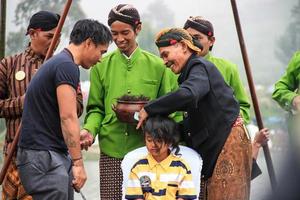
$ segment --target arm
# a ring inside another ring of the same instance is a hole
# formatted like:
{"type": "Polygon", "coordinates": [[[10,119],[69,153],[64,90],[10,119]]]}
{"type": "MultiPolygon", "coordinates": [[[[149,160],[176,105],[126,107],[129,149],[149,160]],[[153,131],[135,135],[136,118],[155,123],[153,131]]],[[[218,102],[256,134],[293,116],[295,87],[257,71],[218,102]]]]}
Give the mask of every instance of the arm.
{"type": "Polygon", "coordinates": [[[125,198],[125,199],[130,200],[141,200],[145,199],[144,196],[140,183],[139,177],[137,175],[137,168],[136,167],[132,169],[131,169],[128,181],[129,182],[123,184],[126,185],[125,198]]]}
{"type": "Polygon", "coordinates": [[[176,91],[167,94],[159,98],[148,103],[139,113],[139,120],[138,124],[136,128],[138,129],[146,119],[148,115],[168,115],[176,111],[183,111],[190,107],[197,107],[198,101],[202,98],[209,92],[210,88],[209,81],[205,69],[201,66],[199,67],[194,67],[192,68],[188,77],[180,86],[176,91]]]}
{"type": "Polygon", "coordinates": [[[67,84],[63,84],[58,86],[56,91],[57,93],[57,97],[61,122],[62,133],[70,155],[73,161],[73,167],[72,167],[74,179],[73,181],[74,187],[78,190],[83,187],[87,177],[85,171],[82,158],[80,144],[80,130],[79,121],[77,116],[76,101],[76,93],[75,89],[71,86],[67,84]]]}
{"type": "Polygon", "coordinates": [[[267,128],[263,128],[265,129],[262,129],[258,132],[256,134],[254,138],[254,141],[252,143],[252,158],[256,160],[258,156],[259,150],[262,146],[266,144],[269,139],[270,135],[270,133],[268,129],[267,128]]]}
{"type": "MultiPolygon", "coordinates": [[[[173,73],[170,69],[166,68],[165,69],[162,79],[160,88],[158,93],[158,97],[160,97],[170,92],[175,91],[177,90],[179,86],[178,85],[178,81],[177,83],[178,76],[173,73]]],[[[182,113],[183,112],[176,112],[171,114],[171,117],[177,122],[182,121],[183,118],[182,113]]]]}
{"type": "Polygon", "coordinates": [[[182,169],[182,178],[180,182],[179,181],[178,190],[178,200],[193,200],[197,198],[197,196],[194,183],[192,178],[191,169],[187,166],[189,165],[185,165],[186,167],[186,169],[182,169]]]}
{"type": "MultiPolygon", "coordinates": [[[[272,98],[276,101],[277,101],[280,106],[284,109],[290,112],[293,107],[292,104],[293,99],[300,94],[297,94],[296,90],[299,86],[299,81],[298,83],[297,77],[300,73],[300,51],[293,56],[288,65],[287,69],[285,73],[281,78],[275,85],[275,89],[272,95],[272,98]]],[[[297,105],[296,108],[298,107],[297,105]]]]}
{"type": "Polygon", "coordinates": [[[244,87],[239,75],[236,65],[233,65],[232,69],[231,67],[232,72],[232,76],[230,80],[230,86],[233,88],[234,94],[240,105],[240,112],[244,120],[245,124],[249,124],[250,120],[250,102],[244,87]]]}
{"type": "Polygon", "coordinates": [[[76,93],[77,109],[77,116],[80,117],[82,115],[83,111],[83,97],[81,89],[81,86],[79,82],[78,87],[76,93]]]}
{"type": "Polygon", "coordinates": [[[14,118],[21,117],[23,110],[23,106],[25,95],[9,98],[9,92],[10,94],[8,83],[8,68],[11,67],[14,58],[10,57],[8,58],[4,58],[0,63],[0,117],[7,118],[14,118]]]}
{"type": "Polygon", "coordinates": [[[100,80],[100,76],[98,70],[98,65],[94,66],[96,67],[93,67],[90,73],[90,85],[88,101],[86,109],[86,114],[84,122],[84,126],[80,133],[80,138],[81,148],[87,150],[93,143],[100,129],[100,125],[103,119],[105,114],[104,101],[104,90],[102,84],[100,80]]]}

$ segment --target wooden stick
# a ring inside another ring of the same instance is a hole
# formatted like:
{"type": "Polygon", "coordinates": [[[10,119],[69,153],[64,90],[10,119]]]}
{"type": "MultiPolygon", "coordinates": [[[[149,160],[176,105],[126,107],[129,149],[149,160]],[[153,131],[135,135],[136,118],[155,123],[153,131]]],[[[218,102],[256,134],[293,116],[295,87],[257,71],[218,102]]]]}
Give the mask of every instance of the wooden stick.
{"type": "MultiPolygon", "coordinates": [[[[55,32],[49,48],[46,55],[44,62],[52,56],[54,49],[60,36],[61,31],[68,12],[72,2],[72,0],[69,0],[67,1],[60,19],[56,30],[55,32]]],[[[1,170],[0,177],[0,185],[2,184],[6,174],[9,166],[15,153],[19,139],[21,126],[22,122],[20,122],[20,124],[17,129],[15,136],[8,152],[8,154],[4,162],[3,166],[1,170]]]]}
{"type": "Polygon", "coordinates": [[[56,47],[57,42],[60,37],[60,34],[64,23],[69,10],[72,3],[72,0],[67,0],[67,1],[60,19],[56,30],[55,32],[49,48],[48,50],[44,61],[48,60],[52,55],[55,47],[56,47]]]}
{"type": "MultiPolygon", "coordinates": [[[[242,29],[240,23],[239,16],[235,0],[231,0],[231,3],[235,21],[240,46],[244,64],[251,96],[255,113],[256,119],[259,129],[260,130],[264,128],[264,127],[261,116],[256,94],[251,71],[249,61],[245,44],[243,36],[242,29]]],[[[268,144],[264,144],[263,147],[264,154],[267,166],[271,184],[273,191],[275,190],[276,184],[276,180],[272,161],[271,156],[269,149],[268,144]]]]}

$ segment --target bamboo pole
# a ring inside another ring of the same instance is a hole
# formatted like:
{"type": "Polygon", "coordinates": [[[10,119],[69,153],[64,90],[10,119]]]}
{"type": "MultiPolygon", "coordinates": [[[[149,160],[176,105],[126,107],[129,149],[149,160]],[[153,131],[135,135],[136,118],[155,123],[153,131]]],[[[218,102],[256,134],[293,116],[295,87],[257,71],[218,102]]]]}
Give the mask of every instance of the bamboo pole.
{"type": "Polygon", "coordinates": [[[1,15],[0,13],[0,61],[3,57],[4,59],[5,53],[5,44],[6,28],[6,0],[0,0],[1,1],[0,5],[1,3],[0,11],[1,15]]]}
{"type": "MultiPolygon", "coordinates": [[[[51,57],[53,53],[55,47],[60,36],[60,33],[70,7],[72,2],[72,0],[69,0],[67,1],[60,19],[56,30],[55,32],[49,48],[48,50],[44,61],[45,61],[51,57]]],[[[21,126],[22,122],[21,122],[18,128],[11,146],[9,150],[8,154],[4,162],[3,166],[1,170],[0,177],[0,185],[2,184],[13,156],[14,155],[17,148],[17,144],[19,140],[21,126]]]]}
{"type": "MultiPolygon", "coordinates": [[[[231,3],[234,16],[235,23],[239,40],[240,47],[243,59],[245,69],[252,100],[256,118],[257,123],[260,130],[264,128],[263,122],[261,116],[256,94],[251,71],[250,65],[247,52],[246,47],[244,40],[238,12],[238,11],[235,0],[231,0],[231,3]]],[[[274,192],[276,185],[276,180],[272,161],[270,151],[267,143],[263,147],[264,154],[267,166],[271,184],[271,186],[274,192]]]]}

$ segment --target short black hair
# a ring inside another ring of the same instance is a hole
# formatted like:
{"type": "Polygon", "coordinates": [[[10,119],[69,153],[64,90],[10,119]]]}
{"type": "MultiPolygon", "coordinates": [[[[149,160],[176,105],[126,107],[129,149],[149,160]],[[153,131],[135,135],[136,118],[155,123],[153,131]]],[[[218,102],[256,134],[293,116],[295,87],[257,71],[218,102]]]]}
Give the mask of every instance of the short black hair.
{"type": "Polygon", "coordinates": [[[175,148],[175,155],[178,155],[179,150],[180,150],[178,145],[180,140],[180,136],[178,126],[176,122],[172,119],[171,118],[157,115],[158,116],[149,117],[146,121],[145,126],[144,124],[143,131],[144,135],[148,134],[155,140],[171,145],[173,151],[175,148]]]}
{"type": "Polygon", "coordinates": [[[72,43],[76,45],[80,45],[83,42],[89,38],[90,38],[95,45],[97,45],[102,44],[102,45],[111,43],[112,41],[112,36],[110,30],[104,25],[96,20],[90,19],[83,19],[76,22],[70,35],[70,43],[72,43]]]}

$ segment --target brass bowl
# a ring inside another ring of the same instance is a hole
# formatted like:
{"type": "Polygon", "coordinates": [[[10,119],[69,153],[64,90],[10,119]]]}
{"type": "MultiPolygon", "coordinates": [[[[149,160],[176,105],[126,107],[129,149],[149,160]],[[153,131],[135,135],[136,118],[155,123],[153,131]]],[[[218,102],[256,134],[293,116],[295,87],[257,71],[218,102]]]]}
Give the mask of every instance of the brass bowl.
{"type": "Polygon", "coordinates": [[[134,116],[135,112],[139,112],[144,106],[144,105],[148,103],[148,101],[131,101],[117,100],[117,104],[115,105],[113,104],[112,106],[112,110],[115,112],[117,117],[119,121],[126,123],[133,124],[137,124],[137,120],[134,119],[134,116]]]}

